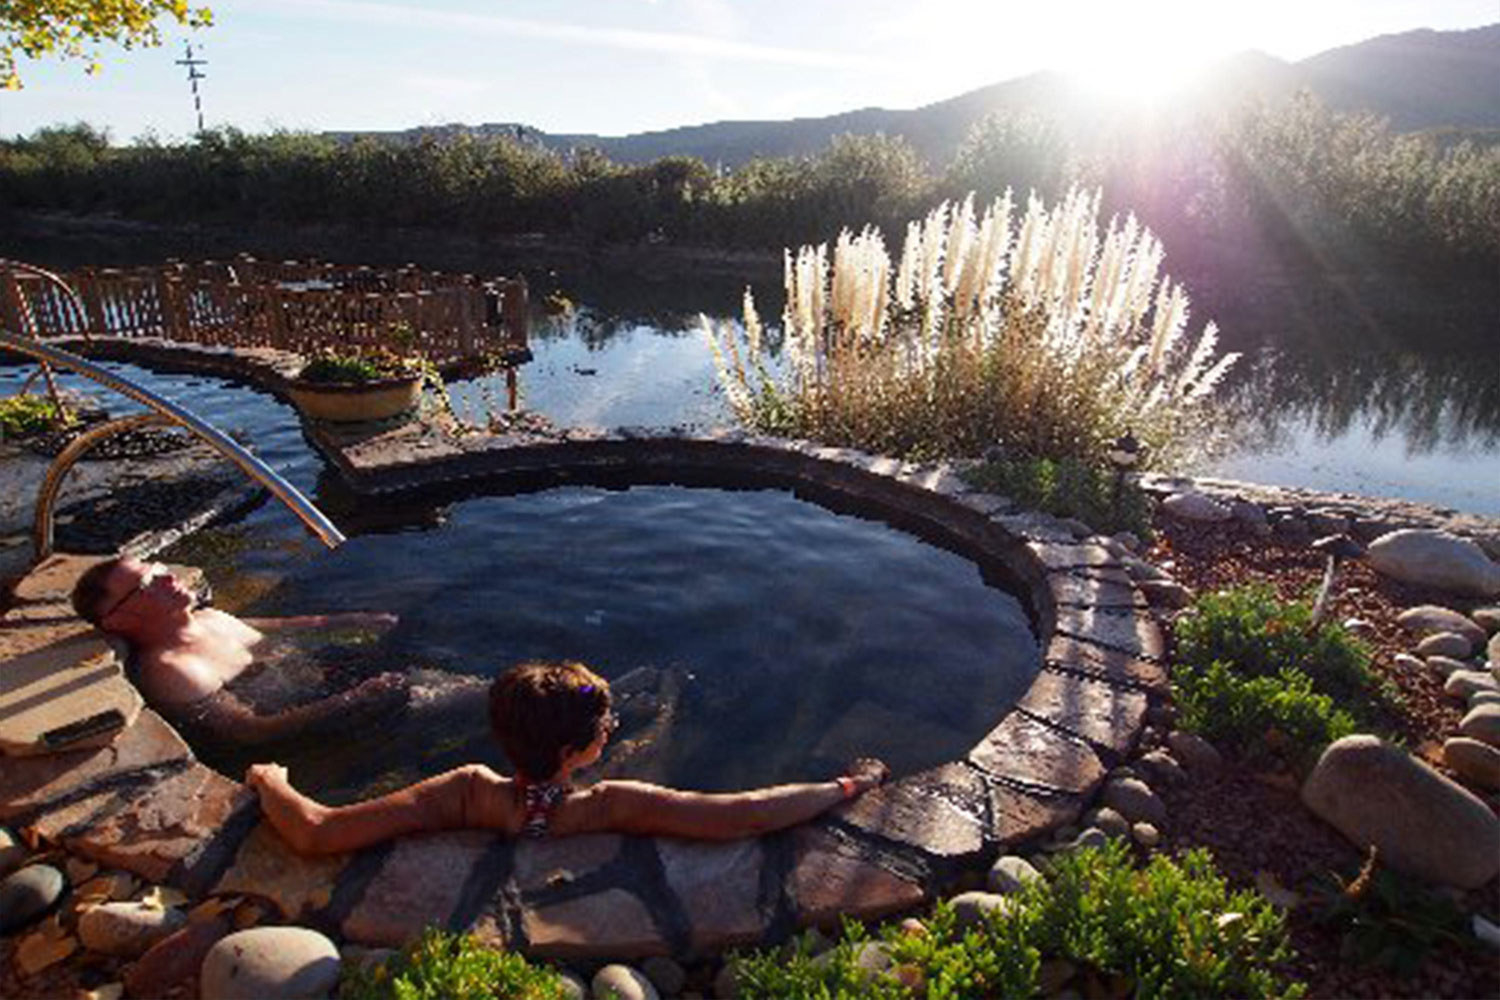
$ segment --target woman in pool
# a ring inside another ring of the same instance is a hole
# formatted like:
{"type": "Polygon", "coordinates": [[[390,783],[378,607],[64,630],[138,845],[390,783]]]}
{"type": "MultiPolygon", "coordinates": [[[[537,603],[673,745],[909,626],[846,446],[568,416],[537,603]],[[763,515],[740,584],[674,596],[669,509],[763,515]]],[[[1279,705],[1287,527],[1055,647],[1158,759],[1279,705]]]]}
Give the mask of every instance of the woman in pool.
{"type": "Polygon", "coordinates": [[[464,766],[375,799],[340,807],[327,807],[293,789],[281,764],[256,764],[249,769],[246,782],[257,791],[267,819],[298,852],[317,854],[353,850],[405,834],[461,828],[495,829],[514,836],[564,835],[599,831],[721,839],[755,835],[798,824],[883,782],[889,772],[879,760],[857,760],[846,773],[831,781],[782,785],[734,793],[707,793],[679,790],[639,781],[607,780],[585,787],[573,787],[573,772],[597,762],[615,725],[608,682],[580,664],[530,662],[515,667],[498,677],[489,690],[489,713],[492,730],[517,771],[514,778],[503,777],[484,765],[464,766]]]}

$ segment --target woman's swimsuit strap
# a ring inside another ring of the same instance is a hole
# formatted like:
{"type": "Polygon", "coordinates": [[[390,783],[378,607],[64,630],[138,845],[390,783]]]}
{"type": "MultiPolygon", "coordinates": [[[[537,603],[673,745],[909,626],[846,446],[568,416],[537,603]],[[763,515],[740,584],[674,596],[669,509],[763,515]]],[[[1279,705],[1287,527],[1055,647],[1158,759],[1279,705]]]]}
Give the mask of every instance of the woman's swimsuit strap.
{"type": "Polygon", "coordinates": [[[532,838],[537,838],[547,835],[551,812],[556,806],[569,792],[568,785],[545,782],[532,783],[518,775],[516,781],[522,793],[524,809],[524,817],[521,835],[532,838]]]}

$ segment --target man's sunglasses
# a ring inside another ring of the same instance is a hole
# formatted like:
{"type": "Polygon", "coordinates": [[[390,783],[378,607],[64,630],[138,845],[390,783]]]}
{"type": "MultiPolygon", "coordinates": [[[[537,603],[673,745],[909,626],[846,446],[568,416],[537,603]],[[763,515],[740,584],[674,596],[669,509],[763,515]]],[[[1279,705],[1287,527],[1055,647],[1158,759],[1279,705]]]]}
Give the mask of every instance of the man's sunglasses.
{"type": "Polygon", "coordinates": [[[108,610],[99,615],[99,621],[104,620],[118,611],[139,593],[143,592],[156,583],[159,578],[172,576],[171,572],[159,564],[155,564],[146,568],[141,578],[134,586],[111,605],[108,610]]]}

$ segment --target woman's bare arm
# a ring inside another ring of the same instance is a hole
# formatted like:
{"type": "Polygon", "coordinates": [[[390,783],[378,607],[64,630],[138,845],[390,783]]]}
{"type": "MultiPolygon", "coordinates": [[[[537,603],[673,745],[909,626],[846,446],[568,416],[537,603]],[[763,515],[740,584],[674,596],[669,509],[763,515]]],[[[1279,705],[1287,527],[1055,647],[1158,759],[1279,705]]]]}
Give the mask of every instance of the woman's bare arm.
{"type": "Polygon", "coordinates": [[[560,804],[548,828],[557,834],[604,830],[643,835],[660,835],[719,840],[755,836],[803,823],[845,800],[880,784],[888,773],[884,765],[874,761],[860,761],[841,779],[822,782],[786,784],[733,793],[708,793],[679,790],[637,781],[605,781],[575,798],[571,797],[560,804]]]}
{"type": "Polygon", "coordinates": [[[355,850],[405,834],[464,828],[509,828],[509,821],[498,793],[508,782],[483,765],[466,765],[380,797],[341,807],[326,807],[291,787],[285,768],[276,764],[261,764],[250,767],[245,781],[257,791],[266,818],[297,852],[311,854],[336,853],[355,850]]]}

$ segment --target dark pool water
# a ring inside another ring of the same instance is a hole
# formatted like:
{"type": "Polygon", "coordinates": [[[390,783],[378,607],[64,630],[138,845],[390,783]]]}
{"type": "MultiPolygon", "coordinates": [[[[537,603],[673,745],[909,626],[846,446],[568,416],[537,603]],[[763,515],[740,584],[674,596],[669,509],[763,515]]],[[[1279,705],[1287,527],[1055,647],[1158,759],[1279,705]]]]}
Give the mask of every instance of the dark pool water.
{"type": "MultiPolygon", "coordinates": [[[[639,486],[621,490],[575,487],[465,501],[445,510],[440,527],[356,538],[335,552],[299,565],[255,609],[264,612],[391,610],[402,619],[382,645],[389,665],[420,665],[419,686],[454,690],[449,674],[488,678],[513,663],[533,658],[583,660],[618,685],[623,727],[601,771],[711,790],[830,775],[855,755],[875,754],[904,774],[960,756],[992,726],[1028,685],[1040,661],[1025,613],[1015,597],[984,582],[976,564],[875,521],[837,514],[781,491],[639,486]]],[[[382,734],[365,742],[380,766],[316,748],[305,755],[308,779],[336,791],[369,779],[369,772],[416,777],[467,759],[491,759],[477,694],[464,710],[462,692],[433,714],[445,724],[426,727],[422,705],[403,724],[432,739],[382,734]]]]}

